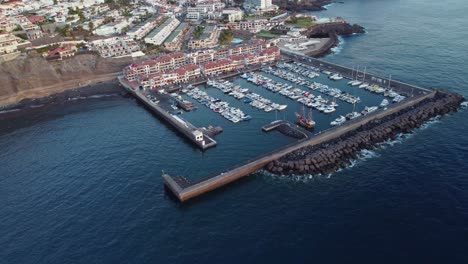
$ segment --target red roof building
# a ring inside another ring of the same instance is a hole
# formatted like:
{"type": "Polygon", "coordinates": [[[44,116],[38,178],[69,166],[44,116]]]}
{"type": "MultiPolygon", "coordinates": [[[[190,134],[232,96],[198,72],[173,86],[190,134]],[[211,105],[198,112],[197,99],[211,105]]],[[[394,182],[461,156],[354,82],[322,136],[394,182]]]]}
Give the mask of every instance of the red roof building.
{"type": "Polygon", "coordinates": [[[49,60],[63,60],[63,59],[75,56],[77,49],[75,45],[71,44],[72,45],[64,45],[60,47],[54,49],[49,52],[46,58],[49,60]]]}
{"type": "Polygon", "coordinates": [[[34,16],[29,16],[28,19],[31,23],[36,24],[40,23],[45,21],[45,18],[41,16],[33,15],[34,16]]]}

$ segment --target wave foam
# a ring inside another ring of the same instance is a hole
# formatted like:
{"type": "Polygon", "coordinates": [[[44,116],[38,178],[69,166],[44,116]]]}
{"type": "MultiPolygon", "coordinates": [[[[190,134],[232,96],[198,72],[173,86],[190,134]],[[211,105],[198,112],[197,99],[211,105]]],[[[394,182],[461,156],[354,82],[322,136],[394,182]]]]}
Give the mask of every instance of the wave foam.
{"type": "Polygon", "coordinates": [[[21,111],[21,109],[13,109],[9,110],[6,110],[0,111],[0,114],[5,114],[15,112],[21,111]]]}
{"type": "Polygon", "coordinates": [[[67,101],[85,100],[86,99],[97,99],[101,98],[112,97],[117,96],[117,94],[101,94],[103,95],[98,95],[84,96],[80,96],[68,98],[67,101]]]}
{"type": "Polygon", "coordinates": [[[421,126],[410,133],[403,134],[403,133],[396,135],[395,139],[390,139],[380,143],[376,144],[374,149],[363,149],[357,153],[357,159],[350,160],[350,164],[344,168],[340,168],[335,172],[330,174],[324,175],[318,174],[320,175],[279,175],[273,174],[267,171],[262,170],[262,174],[277,179],[292,181],[296,182],[298,181],[303,182],[307,182],[311,180],[315,177],[325,176],[328,180],[333,174],[341,172],[345,170],[350,169],[358,165],[363,162],[373,158],[377,158],[381,156],[378,152],[387,148],[388,147],[392,147],[397,144],[403,143],[404,141],[409,139],[413,137],[418,131],[426,129],[436,123],[440,123],[440,116],[435,117],[430,119],[421,126]]]}
{"type": "Polygon", "coordinates": [[[338,36],[338,43],[335,47],[331,48],[331,51],[333,55],[337,55],[337,54],[341,53],[342,49],[343,50],[345,43],[344,38],[340,36],[338,36]]]}

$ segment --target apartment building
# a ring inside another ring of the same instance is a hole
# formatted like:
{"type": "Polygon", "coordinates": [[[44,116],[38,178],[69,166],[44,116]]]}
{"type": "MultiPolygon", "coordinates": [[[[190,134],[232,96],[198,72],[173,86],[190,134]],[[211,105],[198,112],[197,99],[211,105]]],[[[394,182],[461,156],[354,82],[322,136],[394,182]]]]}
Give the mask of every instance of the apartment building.
{"type": "Polygon", "coordinates": [[[148,44],[159,45],[161,45],[165,40],[171,33],[180,23],[180,21],[174,17],[170,17],[172,18],[169,18],[162,24],[149,33],[144,39],[144,42],[148,44]]]}
{"type": "Polygon", "coordinates": [[[18,51],[18,42],[17,37],[14,36],[14,35],[7,33],[0,33],[0,53],[1,55],[14,53],[18,51]]]}
{"type": "Polygon", "coordinates": [[[208,76],[211,76],[229,72],[239,69],[245,66],[244,65],[244,64],[240,62],[236,63],[229,59],[221,59],[216,61],[206,62],[201,64],[201,69],[204,74],[208,76]]]}
{"type": "Polygon", "coordinates": [[[167,50],[172,51],[180,50],[181,49],[184,38],[190,28],[189,24],[187,23],[182,23],[177,26],[177,27],[168,37],[164,42],[164,46],[167,50]]]}
{"type": "Polygon", "coordinates": [[[153,17],[148,19],[148,20],[141,23],[130,29],[126,34],[127,35],[136,40],[138,40],[142,39],[161,23],[164,18],[165,17],[159,16],[161,17],[153,17]]]}
{"type": "Polygon", "coordinates": [[[205,26],[201,35],[197,40],[197,38],[193,38],[189,41],[188,46],[189,49],[195,49],[212,48],[218,46],[218,42],[219,32],[217,26],[213,25],[207,25],[209,26],[205,26]]]}
{"type": "Polygon", "coordinates": [[[95,40],[91,42],[92,47],[99,53],[101,57],[106,58],[116,57],[129,55],[134,52],[141,51],[139,45],[133,39],[128,36],[122,37],[112,37],[103,39],[95,40]]]}

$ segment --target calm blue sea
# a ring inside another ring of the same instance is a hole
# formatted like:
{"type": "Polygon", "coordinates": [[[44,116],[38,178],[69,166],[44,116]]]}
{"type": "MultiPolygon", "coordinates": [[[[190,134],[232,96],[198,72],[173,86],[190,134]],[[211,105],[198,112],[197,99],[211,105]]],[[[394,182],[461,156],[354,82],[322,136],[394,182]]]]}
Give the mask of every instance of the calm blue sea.
{"type": "MultiPolygon", "coordinates": [[[[250,122],[232,124],[202,106],[195,112],[182,115],[197,125],[221,125],[226,129],[218,138],[219,146],[202,153],[140,106],[134,99],[116,97],[82,100],[40,108],[20,117],[0,120],[0,263],[241,263],[350,263],[468,263],[468,134],[468,111],[463,111],[429,124],[413,134],[383,145],[380,149],[363,153],[363,159],[356,161],[352,167],[331,175],[308,177],[283,177],[257,174],[183,205],[176,202],[165,192],[160,175],[162,171],[196,179],[293,141],[280,135],[261,133],[259,126],[274,119],[275,113],[265,114],[231,98],[222,97],[254,117],[250,122]]],[[[468,31],[464,30],[467,21],[468,2],[461,0],[345,0],[343,4],[336,3],[317,15],[326,17],[339,16],[365,27],[368,33],[345,38],[335,53],[324,59],[352,67],[356,65],[367,66],[368,71],[423,86],[448,89],[467,96],[468,31]]],[[[282,118],[292,119],[300,106],[285,98],[258,88],[258,92],[275,101],[290,104],[282,118]]],[[[327,118],[314,112],[322,130],[326,128],[327,118]]],[[[382,98],[363,95],[370,104],[377,104],[382,98]]],[[[225,96],[216,90],[207,89],[214,96],[225,96]]],[[[340,102],[340,107],[349,110],[349,105],[340,102]]],[[[344,89],[347,85],[335,84],[344,89]]]]}

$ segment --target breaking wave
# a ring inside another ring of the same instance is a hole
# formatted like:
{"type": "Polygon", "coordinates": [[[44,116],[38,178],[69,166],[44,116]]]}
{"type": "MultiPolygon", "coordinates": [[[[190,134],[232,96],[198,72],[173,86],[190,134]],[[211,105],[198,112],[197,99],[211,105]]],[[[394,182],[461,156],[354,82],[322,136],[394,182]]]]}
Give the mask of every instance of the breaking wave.
{"type": "Polygon", "coordinates": [[[5,114],[15,112],[21,111],[21,109],[9,109],[11,110],[6,110],[0,111],[0,114],[5,114]]]}
{"type": "Polygon", "coordinates": [[[345,44],[344,38],[340,36],[338,36],[338,43],[335,47],[331,48],[332,55],[336,55],[340,53],[343,49],[345,44]]]}
{"type": "Polygon", "coordinates": [[[109,97],[113,97],[119,95],[117,94],[101,94],[103,95],[99,95],[83,96],[71,97],[66,100],[69,101],[84,100],[89,99],[96,99],[109,97]]]}

